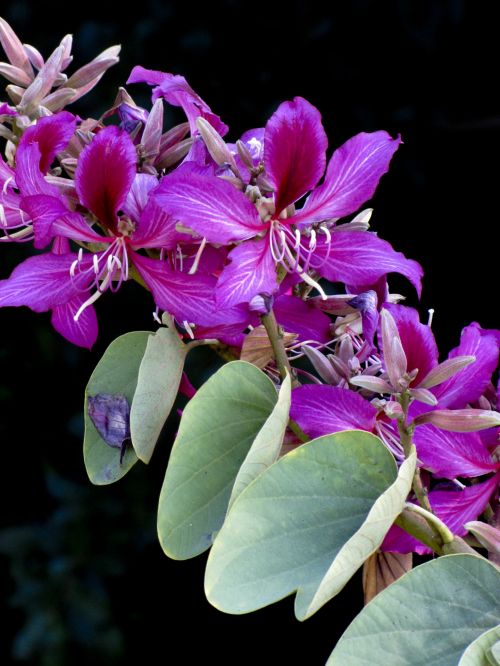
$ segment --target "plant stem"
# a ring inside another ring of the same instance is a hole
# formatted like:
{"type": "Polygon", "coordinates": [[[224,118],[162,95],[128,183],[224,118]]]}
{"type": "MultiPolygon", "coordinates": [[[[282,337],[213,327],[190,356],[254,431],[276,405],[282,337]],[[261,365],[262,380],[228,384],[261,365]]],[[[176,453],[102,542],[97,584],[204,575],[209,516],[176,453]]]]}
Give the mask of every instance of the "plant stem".
{"type": "Polygon", "coordinates": [[[261,315],[261,321],[266,330],[269,340],[271,344],[282,381],[289,374],[292,381],[292,387],[300,386],[295,372],[291,367],[283,341],[283,333],[278,324],[272,308],[268,313],[261,315]]]}

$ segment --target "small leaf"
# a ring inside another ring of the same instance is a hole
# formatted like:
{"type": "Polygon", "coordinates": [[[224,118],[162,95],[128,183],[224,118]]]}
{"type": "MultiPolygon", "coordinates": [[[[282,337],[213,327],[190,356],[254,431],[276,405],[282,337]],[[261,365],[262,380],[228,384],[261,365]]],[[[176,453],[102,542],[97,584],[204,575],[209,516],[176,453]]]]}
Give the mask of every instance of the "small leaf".
{"type": "Polygon", "coordinates": [[[272,412],[257,435],[243,463],[238,472],[233,488],[228,507],[228,511],[236,499],[251,482],[273,463],[277,460],[280,452],[289,418],[291,399],[291,380],[288,373],[280,390],[278,400],[272,412]]]}
{"type": "Polygon", "coordinates": [[[181,379],[187,349],[180,339],[174,327],[161,327],[156,333],[148,338],[146,349],[139,369],[137,387],[132,401],[130,417],[130,425],[132,444],[137,455],[141,461],[148,463],[151,457],[162,428],[171,410],[177,395],[181,379]]]}
{"type": "Polygon", "coordinates": [[[411,552],[406,554],[391,552],[380,552],[372,554],[364,564],[363,571],[363,579],[364,601],[365,605],[369,603],[377,594],[381,592],[403,575],[412,569],[412,563],[413,557],[411,552]]]}
{"type": "Polygon", "coordinates": [[[500,593],[500,573],[485,559],[475,555],[459,554],[444,556],[416,567],[375,597],[354,620],[343,635],[328,660],[327,666],[384,666],[400,664],[408,666],[456,666],[465,649],[483,633],[498,625],[500,618],[498,600],[500,593]]]}
{"type": "MultiPolygon", "coordinates": [[[[274,358],[274,354],[266,329],[262,325],[255,328],[246,335],[242,347],[240,358],[242,361],[246,361],[262,369],[266,367],[274,358]]],[[[284,333],[283,340],[285,346],[292,344],[298,337],[296,334],[288,333],[284,333]]]]}
{"type": "Polygon", "coordinates": [[[411,488],[416,465],[416,451],[414,445],[410,454],[400,467],[397,477],[393,484],[378,497],[369,512],[364,522],[357,531],[343,546],[333,561],[316,591],[312,596],[308,593],[298,593],[295,606],[298,619],[307,619],[329,600],[338,594],[352,576],[368,557],[378,550],[385,536],[396,518],[402,511],[411,488]]]}
{"type": "Polygon", "coordinates": [[[175,559],[186,559],[195,556],[210,547],[215,532],[219,530],[224,520],[232,488],[239,469],[245,458],[255,438],[272,412],[277,401],[276,389],[270,379],[256,367],[246,362],[234,361],[223,366],[201,387],[184,410],[176,440],[173,446],[160,497],[158,513],[158,530],[160,542],[166,554],[175,559]]]}
{"type": "Polygon", "coordinates": [[[97,485],[103,485],[112,483],[124,476],[137,461],[137,457],[130,446],[125,450],[122,463],[120,460],[120,452],[116,449],[110,447],[101,436],[89,416],[89,396],[93,396],[105,394],[112,395],[122,395],[131,403],[136,386],[139,368],[150,333],[145,331],[127,333],[114,340],[107,349],[92,374],[87,385],[85,395],[85,411],[84,460],[87,473],[91,482],[97,485]]]}
{"type": "Polygon", "coordinates": [[[364,431],[344,431],[308,442],[281,458],[253,481],[235,501],[215,541],[207,563],[205,589],[208,601],[225,612],[238,614],[252,611],[279,600],[297,590],[301,598],[312,597],[342,546],[359,530],[379,496],[390,487],[396,477],[396,468],[393,457],[378,438],[364,431]]]}
{"type": "Polygon", "coordinates": [[[490,666],[491,662],[491,649],[500,639],[500,625],[498,625],[483,633],[467,647],[460,660],[457,666],[490,666]]]}

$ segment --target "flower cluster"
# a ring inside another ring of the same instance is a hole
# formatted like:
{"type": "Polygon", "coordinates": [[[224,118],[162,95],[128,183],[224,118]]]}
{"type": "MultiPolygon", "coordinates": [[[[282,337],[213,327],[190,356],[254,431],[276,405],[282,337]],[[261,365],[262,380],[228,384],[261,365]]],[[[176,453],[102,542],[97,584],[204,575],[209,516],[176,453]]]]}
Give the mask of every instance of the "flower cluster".
{"type": "MultiPolygon", "coordinates": [[[[405,456],[404,438],[413,436],[431,508],[456,534],[465,534],[465,524],[483,513],[497,493],[500,479],[497,398],[491,379],[498,362],[500,334],[471,323],[463,332],[459,345],[441,364],[431,326],[420,323],[418,313],[388,292],[387,275],[396,272],[406,277],[420,296],[422,268],[369,230],[371,209],[360,210],[372,197],[401,141],[384,131],[357,134],[327,158],[327,139],[318,109],[301,97],[282,103],[262,128],[248,130],[234,144],[224,141],[228,128],[181,76],[135,67],[126,83],[152,86],[152,108],[140,108],[126,90],[121,88],[113,105],[98,120],[76,116],[65,108],[90,90],[118,58],[118,47],[110,48],[71,76],[64,73],[71,61],[71,38],[67,36],[46,62],[34,47],[23,45],[8,25],[0,19],[0,39],[9,62],[0,64],[0,72],[12,82],[6,87],[11,103],[0,104],[0,135],[5,141],[5,158],[0,158],[0,242],[31,242],[38,253],[21,263],[0,285],[0,306],[26,306],[37,312],[51,311],[53,328],[74,344],[90,348],[97,338],[96,300],[133,278],[150,292],[156,319],[160,310],[173,317],[182,336],[216,339],[231,346],[234,357],[244,358],[262,319],[271,312],[289,339],[288,357],[307,356],[314,372],[301,369],[305,384],[293,390],[291,418],[309,438],[353,428],[376,433],[400,462],[405,456]],[[184,123],[164,130],[165,105],[180,107],[186,118],[184,123]]],[[[424,547],[395,527],[384,541],[387,550],[423,552],[424,547]]],[[[276,377],[272,353],[260,365],[276,377]]]]}

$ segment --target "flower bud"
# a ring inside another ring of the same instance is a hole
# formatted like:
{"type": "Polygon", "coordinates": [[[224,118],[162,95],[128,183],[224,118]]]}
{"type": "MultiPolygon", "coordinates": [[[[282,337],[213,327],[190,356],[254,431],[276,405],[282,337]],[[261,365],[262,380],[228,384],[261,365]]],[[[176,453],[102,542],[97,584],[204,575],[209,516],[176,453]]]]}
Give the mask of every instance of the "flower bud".
{"type": "Polygon", "coordinates": [[[65,85],[68,87],[77,89],[85,86],[95,79],[103,75],[108,69],[119,61],[118,54],[120,50],[120,46],[116,46],[109,49],[105,52],[97,57],[89,63],[76,71],[67,81],[65,85]],[[103,57],[105,53],[110,53],[109,57],[103,57]]]}
{"type": "Polygon", "coordinates": [[[73,100],[76,95],[76,90],[69,88],[61,88],[46,96],[41,102],[41,105],[50,111],[54,113],[62,109],[73,100]]]}
{"type": "Polygon", "coordinates": [[[314,368],[319,375],[327,384],[334,385],[338,384],[341,378],[334,369],[329,361],[324,354],[323,354],[316,349],[307,345],[303,345],[301,348],[305,355],[311,363],[314,368]]]}
{"type": "Polygon", "coordinates": [[[210,123],[202,117],[197,117],[196,124],[202,138],[211,156],[218,165],[228,164],[235,173],[239,173],[234,158],[226,144],[220,135],[210,123]]]}
{"type": "Polygon", "coordinates": [[[382,343],[385,367],[392,385],[395,389],[399,390],[400,385],[400,381],[405,375],[407,368],[407,359],[401,341],[396,323],[391,314],[385,308],[381,312],[382,343]]]}
{"type": "Polygon", "coordinates": [[[470,533],[474,535],[483,547],[490,553],[496,557],[493,558],[498,564],[500,561],[500,529],[491,525],[478,521],[471,521],[463,525],[470,533]]]}
{"type": "Polygon", "coordinates": [[[414,421],[415,426],[430,423],[441,429],[456,432],[473,432],[494,427],[500,427],[500,413],[493,411],[467,408],[469,409],[451,410],[436,410],[425,413],[416,417],[414,421]]]}
{"type": "Polygon", "coordinates": [[[13,84],[26,87],[30,85],[31,80],[24,70],[12,65],[6,63],[0,62],[0,75],[1,75],[13,84]]]}
{"type": "Polygon", "coordinates": [[[416,400],[423,403],[431,406],[435,406],[438,404],[438,400],[434,394],[428,390],[424,388],[418,388],[414,389],[410,389],[409,394],[416,400]]]}
{"type": "Polygon", "coordinates": [[[144,159],[150,159],[155,158],[158,154],[160,149],[160,145],[163,128],[163,100],[158,97],[152,108],[145,125],[141,141],[144,159]]]}
{"type": "Polygon", "coordinates": [[[40,70],[44,65],[44,60],[42,56],[38,50],[34,47],[28,44],[23,44],[25,52],[31,63],[35,68],[36,70],[40,70]]]}
{"type": "Polygon", "coordinates": [[[476,360],[476,356],[458,356],[446,360],[435,367],[427,374],[423,381],[418,384],[419,387],[424,389],[433,387],[443,382],[456,374],[465,367],[476,360]]]}
{"type": "Polygon", "coordinates": [[[383,394],[392,393],[393,389],[386,381],[379,377],[375,377],[363,375],[358,376],[354,377],[349,380],[352,385],[371,391],[375,393],[383,394]]]}
{"type": "Polygon", "coordinates": [[[193,138],[187,138],[161,152],[154,165],[159,169],[164,169],[175,165],[187,155],[193,143],[193,138]]]}
{"type": "Polygon", "coordinates": [[[29,78],[32,79],[34,74],[30,63],[24,48],[21,42],[9,24],[4,19],[0,17],[0,42],[7,57],[7,58],[12,65],[24,71],[29,78]]]}

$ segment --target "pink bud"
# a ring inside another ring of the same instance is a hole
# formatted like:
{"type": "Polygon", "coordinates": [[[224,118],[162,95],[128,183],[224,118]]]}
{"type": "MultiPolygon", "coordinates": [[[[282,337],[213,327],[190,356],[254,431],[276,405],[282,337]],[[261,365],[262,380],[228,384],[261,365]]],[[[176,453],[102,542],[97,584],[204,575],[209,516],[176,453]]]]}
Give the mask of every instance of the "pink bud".
{"type": "Polygon", "coordinates": [[[30,85],[32,79],[28,76],[24,70],[12,65],[5,63],[0,63],[0,75],[4,76],[7,79],[12,83],[17,85],[26,87],[30,85]]]}
{"type": "Polygon", "coordinates": [[[184,139],[189,132],[189,122],[185,122],[173,127],[162,135],[160,143],[160,153],[184,139]]]}
{"type": "Polygon", "coordinates": [[[375,393],[385,394],[388,393],[393,393],[393,388],[384,380],[382,378],[363,375],[359,375],[350,379],[350,384],[366,389],[375,393]]]}
{"type": "Polygon", "coordinates": [[[23,110],[27,115],[31,115],[35,113],[42,99],[48,95],[51,90],[56,79],[59,73],[64,51],[60,45],[52,54],[29,87],[25,91],[22,101],[23,110]]]}
{"type": "Polygon", "coordinates": [[[160,145],[163,127],[163,99],[157,99],[152,108],[145,125],[141,142],[143,150],[143,155],[145,159],[150,159],[155,158],[158,154],[160,149],[160,145]]]}
{"type": "Polygon", "coordinates": [[[73,100],[77,93],[74,89],[68,88],[60,88],[47,96],[41,101],[41,105],[52,112],[56,112],[62,109],[73,100]]]}
{"type": "Polygon", "coordinates": [[[493,557],[489,558],[497,564],[500,564],[500,528],[478,521],[470,521],[463,526],[474,535],[481,544],[493,557]]]}
{"type": "Polygon", "coordinates": [[[156,161],[155,166],[159,169],[167,168],[175,165],[176,164],[187,155],[193,143],[193,138],[187,138],[168,148],[159,155],[156,161]]]}
{"type": "Polygon", "coordinates": [[[456,432],[472,432],[500,426],[500,413],[494,411],[474,409],[451,410],[436,410],[417,416],[414,421],[415,426],[421,425],[426,423],[430,423],[441,429],[456,432]]]}
{"type": "Polygon", "coordinates": [[[76,89],[82,88],[87,85],[96,78],[101,76],[108,69],[119,61],[119,57],[101,58],[99,56],[86,65],[76,71],[67,81],[65,85],[68,87],[76,89]]]}
{"type": "Polygon", "coordinates": [[[44,60],[42,56],[38,50],[34,47],[28,44],[24,44],[24,48],[27,56],[34,67],[39,71],[44,65],[44,60]]]}
{"type": "Polygon", "coordinates": [[[6,91],[9,97],[16,106],[19,105],[22,99],[25,89],[21,87],[13,85],[9,85],[6,87],[6,91]]]}
{"type": "Polygon", "coordinates": [[[21,42],[9,24],[4,19],[0,17],[0,42],[9,61],[12,65],[24,71],[31,80],[34,75],[31,65],[21,42]]]}
{"type": "Polygon", "coordinates": [[[397,326],[393,317],[386,309],[382,309],[381,314],[382,345],[383,349],[385,367],[392,385],[397,390],[399,390],[400,382],[407,370],[407,359],[401,341],[397,326]]]}
{"type": "Polygon", "coordinates": [[[456,356],[458,357],[448,359],[433,368],[419,384],[419,388],[431,388],[443,382],[456,374],[465,367],[476,360],[476,356],[456,356]]]}
{"type": "Polygon", "coordinates": [[[302,345],[302,350],[314,368],[325,382],[332,385],[338,384],[341,378],[325,355],[320,352],[316,349],[307,345],[302,345]]]}
{"type": "Polygon", "coordinates": [[[229,150],[226,144],[220,135],[210,123],[202,117],[198,117],[196,120],[196,124],[202,138],[210,154],[216,163],[220,166],[227,163],[235,173],[239,173],[233,156],[229,150]]]}
{"type": "Polygon", "coordinates": [[[418,388],[414,389],[410,389],[409,394],[416,400],[425,404],[433,406],[437,405],[438,401],[436,397],[433,393],[428,390],[424,388],[418,388]]]}

